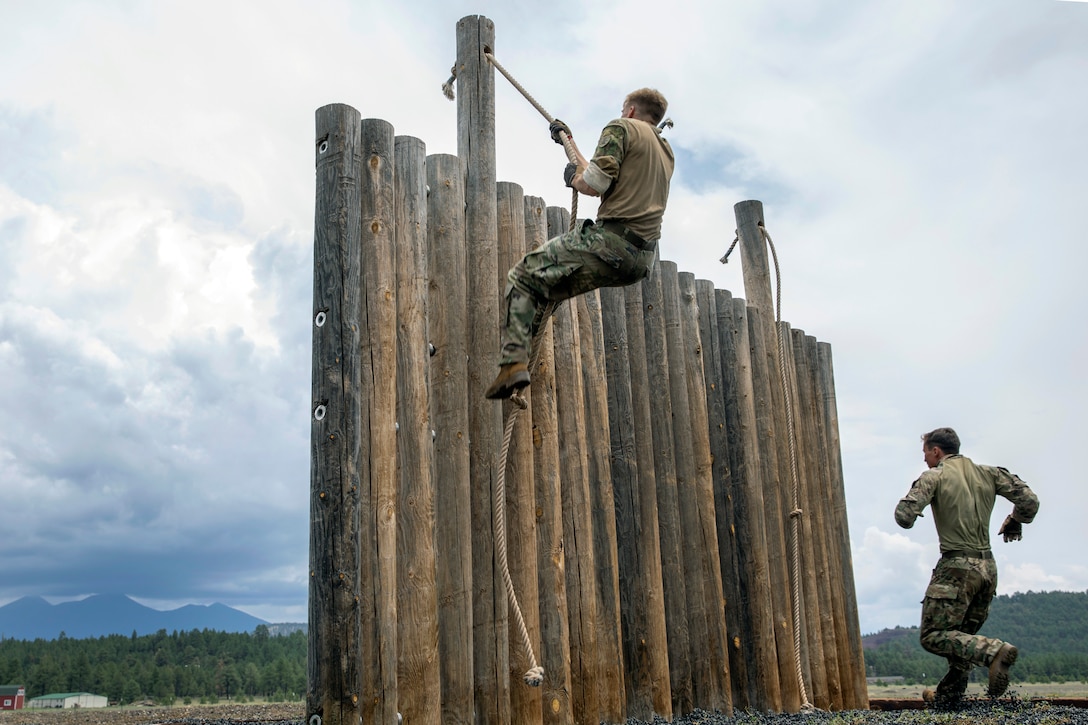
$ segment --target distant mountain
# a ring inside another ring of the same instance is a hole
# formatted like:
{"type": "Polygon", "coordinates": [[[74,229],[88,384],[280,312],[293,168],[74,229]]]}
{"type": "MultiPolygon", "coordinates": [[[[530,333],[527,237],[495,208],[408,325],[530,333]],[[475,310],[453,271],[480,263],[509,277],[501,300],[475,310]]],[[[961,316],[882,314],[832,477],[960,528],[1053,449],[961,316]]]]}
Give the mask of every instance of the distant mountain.
{"type": "Polygon", "coordinates": [[[75,639],[93,638],[115,634],[130,635],[135,631],[139,635],[153,634],[159,630],[187,632],[194,629],[230,632],[251,632],[265,621],[221,604],[203,605],[187,605],[173,610],[161,611],[139,604],[126,595],[92,595],[82,600],[52,605],[40,597],[24,597],[0,608],[0,638],[28,640],[41,639],[57,639],[62,632],[68,637],[75,639]]]}
{"type": "Polygon", "coordinates": [[[308,623],[274,623],[268,625],[268,631],[271,636],[285,636],[297,631],[303,632],[304,634],[308,633],[308,623]]]}

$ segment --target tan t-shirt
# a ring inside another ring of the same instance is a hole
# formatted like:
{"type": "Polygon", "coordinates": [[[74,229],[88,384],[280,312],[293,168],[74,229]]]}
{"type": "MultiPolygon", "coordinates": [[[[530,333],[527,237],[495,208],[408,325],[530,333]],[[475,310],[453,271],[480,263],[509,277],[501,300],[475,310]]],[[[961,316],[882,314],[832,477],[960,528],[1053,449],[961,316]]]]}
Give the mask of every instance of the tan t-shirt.
{"type": "Polygon", "coordinates": [[[598,212],[598,221],[615,221],[623,224],[647,241],[659,240],[662,221],[668,198],[670,181],[674,168],[674,154],[669,144],[654,125],[638,119],[622,118],[610,122],[603,130],[591,164],[589,175],[599,171],[612,180],[610,187],[603,193],[598,212]]]}

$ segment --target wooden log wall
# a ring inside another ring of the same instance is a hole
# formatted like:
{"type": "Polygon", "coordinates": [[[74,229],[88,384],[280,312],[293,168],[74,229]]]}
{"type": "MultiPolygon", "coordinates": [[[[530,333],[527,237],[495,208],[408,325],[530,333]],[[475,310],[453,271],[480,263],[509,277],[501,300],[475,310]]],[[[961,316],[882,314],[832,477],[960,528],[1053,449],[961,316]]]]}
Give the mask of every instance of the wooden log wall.
{"type": "Polygon", "coordinates": [[[822,710],[865,709],[868,703],[850,555],[830,345],[774,319],[759,201],[736,205],[747,301],[660,259],[651,277],[631,287],[603,289],[562,304],[540,333],[530,387],[511,440],[504,501],[495,501],[503,426],[515,404],[484,400],[482,391],[496,372],[506,270],[524,253],[569,228],[568,213],[495,178],[493,73],[481,53],[494,47],[494,25],[473,15],[458,23],[459,154],[427,155],[424,143],[341,104],[317,110],[311,477],[310,629],[306,720],[313,725],[372,723],[592,723],[677,717],[695,709],[797,712],[806,700],[822,710]],[[542,687],[532,689],[521,680],[529,665],[505,590],[494,536],[500,521],[505,523],[509,570],[536,658],[545,671],[542,687]],[[784,404],[790,396],[796,440],[790,447],[784,404]],[[799,576],[800,630],[792,617],[795,576],[799,576]],[[779,364],[787,366],[787,390],[782,389],[779,364]],[[790,565],[795,547],[802,566],[790,565]]]}

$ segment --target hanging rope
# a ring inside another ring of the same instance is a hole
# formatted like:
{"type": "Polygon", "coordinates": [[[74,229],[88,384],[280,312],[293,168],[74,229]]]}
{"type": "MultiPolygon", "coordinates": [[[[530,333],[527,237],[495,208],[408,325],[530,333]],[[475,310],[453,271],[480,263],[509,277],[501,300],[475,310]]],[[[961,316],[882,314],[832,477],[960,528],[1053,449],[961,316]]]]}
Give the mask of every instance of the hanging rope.
{"type": "MultiPolygon", "coordinates": [[[[507,595],[516,620],[530,667],[523,677],[524,681],[530,686],[539,686],[543,683],[544,669],[536,661],[530,637],[517,598],[509,570],[506,545],[505,496],[505,484],[508,456],[514,426],[519,412],[528,408],[528,402],[516,391],[509,399],[515,404],[511,409],[506,423],[498,465],[498,479],[494,490],[493,507],[493,525],[495,532],[497,554],[507,595]]],[[[540,350],[538,343],[539,331],[545,322],[558,307],[558,303],[549,303],[541,312],[541,321],[537,327],[538,331],[531,344],[533,350],[529,365],[530,371],[535,370],[540,350]]]]}
{"type": "Polygon", "coordinates": [[[738,244],[740,238],[738,229],[735,234],[735,237],[732,243],[724,255],[720,259],[721,264],[727,264],[730,255],[738,244]]]}
{"type": "MultiPolygon", "coordinates": [[[[507,419],[498,465],[498,479],[494,490],[493,507],[493,523],[496,551],[506,592],[519,630],[529,667],[523,678],[527,685],[535,687],[542,684],[545,670],[537,663],[528,631],[514,588],[508,564],[506,544],[505,495],[505,482],[509,450],[514,426],[519,412],[528,408],[528,402],[516,392],[509,398],[514,404],[507,419]]],[[[551,124],[555,120],[495,58],[490,52],[484,52],[485,57],[541,114],[551,124]]],[[[564,150],[570,163],[579,164],[579,153],[570,135],[563,132],[560,136],[564,150]]],[[[578,191],[572,188],[572,196],[569,231],[573,232],[577,227],[578,203],[578,191]]],[[[456,80],[457,68],[455,64],[451,69],[451,75],[442,88],[444,95],[452,101],[455,97],[453,87],[456,80]]],[[[554,312],[558,305],[550,302],[543,310],[538,330],[554,312]]],[[[533,351],[529,369],[534,370],[540,349],[535,335],[532,345],[533,351]]]]}
{"type": "MultiPolygon", "coordinates": [[[[799,504],[800,490],[797,460],[796,438],[791,391],[791,379],[785,361],[784,335],[781,323],[781,277],[779,264],[772,238],[760,221],[758,227],[770,250],[774,264],[776,277],[776,332],[780,380],[785,401],[792,490],[792,509],[789,515],[791,522],[792,595],[793,635],[795,651],[795,671],[800,691],[802,711],[816,710],[808,699],[803,674],[801,655],[801,619],[800,602],[801,598],[800,545],[800,521],[803,514],[799,504]]],[[[721,261],[725,262],[739,239],[739,235],[721,261]]]]}
{"type": "MultiPolygon", "coordinates": [[[[497,60],[492,53],[485,50],[484,54],[486,58],[530,103],[550,124],[556,120],[497,60]]],[[[561,141],[569,162],[579,166],[579,152],[570,134],[560,134],[561,141]]],[[[577,225],[578,205],[578,191],[572,188],[572,195],[569,231],[574,231],[577,225]]],[[[455,64],[451,69],[451,76],[442,87],[444,95],[451,100],[455,98],[453,86],[456,79],[457,69],[455,64]]]]}
{"type": "Polygon", "coordinates": [[[508,564],[506,545],[505,498],[505,481],[508,453],[514,426],[519,411],[528,407],[527,400],[516,394],[510,397],[515,406],[510,412],[505,428],[501,452],[498,464],[499,471],[497,484],[494,490],[493,511],[493,522],[496,550],[507,595],[512,608],[529,664],[529,668],[523,677],[524,681],[530,686],[536,687],[542,685],[544,673],[543,667],[537,663],[532,644],[515,592],[508,564]]]}

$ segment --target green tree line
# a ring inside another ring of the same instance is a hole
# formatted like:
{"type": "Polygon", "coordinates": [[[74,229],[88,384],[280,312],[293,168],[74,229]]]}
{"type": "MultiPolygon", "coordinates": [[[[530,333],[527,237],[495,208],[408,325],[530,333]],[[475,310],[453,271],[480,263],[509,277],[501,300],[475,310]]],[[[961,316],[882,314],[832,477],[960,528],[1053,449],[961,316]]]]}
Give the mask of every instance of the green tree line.
{"type": "MultiPolygon", "coordinates": [[[[1019,648],[1019,658],[1011,673],[1012,681],[1034,682],[1088,681],[1088,592],[1028,592],[998,596],[993,600],[988,620],[978,633],[1013,643],[1019,648]]],[[[909,683],[936,683],[946,672],[946,661],[923,650],[919,641],[919,627],[900,627],[864,637],[867,674],[871,676],[904,676],[909,683]]],[[[985,672],[976,671],[972,677],[981,677],[985,672]]]]}
{"type": "Polygon", "coordinates": [[[56,640],[0,640],[0,684],[24,685],[28,699],[46,694],[74,692],[86,692],[106,696],[110,703],[125,704],[148,700],[167,706],[180,700],[186,702],[216,702],[222,699],[247,701],[255,698],[277,701],[301,700],[306,688],[307,635],[300,630],[284,636],[270,636],[267,626],[259,625],[253,633],[227,633],[208,630],[168,633],[163,629],[153,635],[133,636],[114,635],[87,639],[70,639],[63,634],[56,640]]]}

